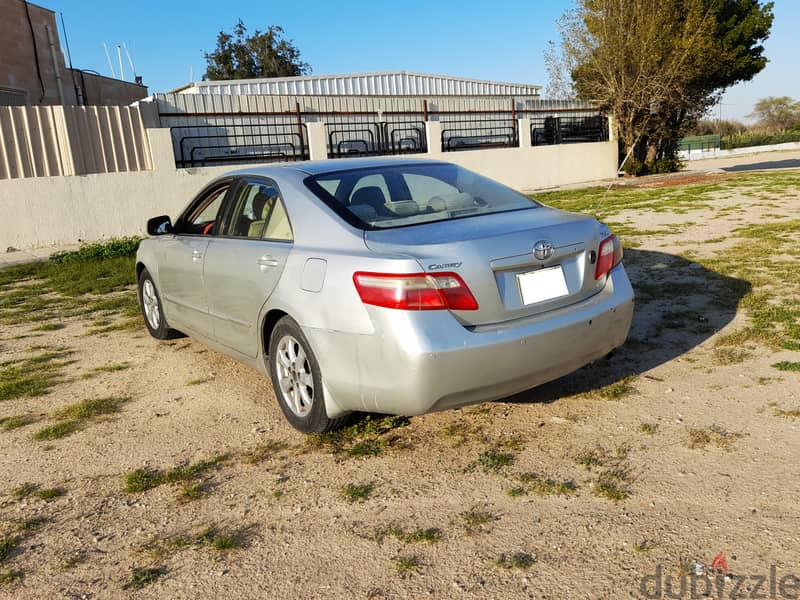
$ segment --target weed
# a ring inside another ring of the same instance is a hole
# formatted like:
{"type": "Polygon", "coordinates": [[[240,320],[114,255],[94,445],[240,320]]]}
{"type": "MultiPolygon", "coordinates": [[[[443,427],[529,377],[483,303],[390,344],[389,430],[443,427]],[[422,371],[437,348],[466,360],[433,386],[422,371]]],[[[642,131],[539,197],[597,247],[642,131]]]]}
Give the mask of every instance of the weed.
{"type": "Polygon", "coordinates": [[[20,538],[16,536],[7,536],[0,539],[0,564],[6,562],[16,550],[20,542],[20,538]]]}
{"type": "Polygon", "coordinates": [[[202,498],[206,493],[205,485],[198,483],[191,483],[182,486],[179,491],[177,497],[179,502],[185,503],[202,498]]]}
{"type": "Polygon", "coordinates": [[[35,327],[30,331],[39,332],[54,331],[62,329],[66,326],[61,323],[46,323],[35,327]]]}
{"type": "Polygon", "coordinates": [[[787,410],[781,409],[776,406],[773,406],[773,415],[786,418],[800,418],[800,409],[793,409],[787,410]]]}
{"type": "Polygon", "coordinates": [[[800,362],[781,361],[771,365],[772,367],[782,371],[800,372],[800,362]]]}
{"type": "Polygon", "coordinates": [[[603,465],[604,459],[603,453],[599,450],[589,450],[583,452],[576,457],[577,464],[584,466],[587,470],[591,470],[594,467],[603,465]]]}
{"type": "Polygon", "coordinates": [[[320,434],[313,434],[307,437],[307,447],[312,450],[324,450],[332,454],[342,454],[353,457],[376,456],[389,447],[403,447],[398,443],[401,438],[389,432],[407,426],[410,422],[407,417],[397,416],[389,416],[378,419],[369,415],[360,421],[344,429],[320,434]]]}
{"type": "Polygon", "coordinates": [[[434,543],[440,541],[443,535],[441,530],[437,528],[418,529],[411,531],[406,531],[396,526],[389,529],[387,533],[393,537],[406,544],[421,543],[434,543]]]}
{"type": "Polygon", "coordinates": [[[732,445],[744,434],[729,432],[717,424],[704,428],[697,428],[689,429],[687,446],[692,449],[703,449],[710,445],[725,449],[730,449],[732,445]]]}
{"type": "Polygon", "coordinates": [[[484,472],[500,472],[505,468],[514,464],[516,460],[516,456],[513,454],[502,452],[495,450],[489,450],[478,455],[477,464],[484,472]]]}
{"type": "Polygon", "coordinates": [[[543,478],[534,473],[524,473],[517,478],[526,486],[526,494],[528,489],[534,493],[541,496],[546,496],[555,495],[566,496],[574,494],[579,487],[571,480],[560,481],[549,478],[543,478]]]}
{"type": "Polygon", "coordinates": [[[655,544],[651,541],[645,539],[640,542],[635,542],[633,546],[634,551],[638,553],[643,553],[648,551],[654,548],[655,544]]]}
{"type": "Polygon", "coordinates": [[[507,492],[508,495],[513,498],[524,496],[528,494],[526,487],[517,486],[509,489],[507,492]]]}
{"type": "Polygon", "coordinates": [[[52,417],[59,420],[78,421],[83,421],[96,418],[100,416],[118,412],[122,404],[129,401],[129,397],[105,397],[107,398],[89,399],[70,405],[66,406],[52,413],[52,417]]]}
{"type": "Polygon", "coordinates": [[[0,571],[0,585],[6,585],[16,583],[20,581],[24,578],[24,573],[21,571],[12,571],[0,571]]]}
{"type": "Polygon", "coordinates": [[[121,587],[125,590],[140,590],[150,585],[166,574],[167,571],[165,567],[148,567],[144,568],[133,568],[130,579],[121,587]]]}
{"type": "Polygon", "coordinates": [[[191,464],[176,467],[167,471],[154,470],[146,468],[140,468],[126,474],[123,491],[130,493],[140,493],[164,484],[170,484],[193,481],[199,478],[211,469],[216,468],[229,457],[223,454],[191,464]]]}
{"type": "Polygon", "coordinates": [[[723,347],[716,347],[713,351],[712,358],[715,363],[721,365],[725,365],[738,364],[743,362],[752,356],[752,353],[746,349],[742,348],[727,347],[721,346],[723,347]]]}
{"type": "Polygon", "coordinates": [[[35,491],[35,495],[46,502],[50,502],[66,494],[66,490],[57,487],[55,488],[40,489],[35,491]]]}
{"type": "Polygon", "coordinates": [[[268,440],[258,445],[258,446],[244,455],[244,461],[250,464],[257,464],[288,448],[288,444],[284,442],[276,440],[268,440]]]}
{"type": "Polygon", "coordinates": [[[116,372],[124,370],[131,368],[131,364],[127,361],[124,362],[96,367],[90,370],[93,373],[97,373],[106,372],[104,373],[116,372]]]}
{"type": "Polygon", "coordinates": [[[23,483],[22,485],[12,490],[11,495],[18,499],[22,499],[27,497],[34,493],[38,489],[37,485],[29,483],[23,483]]]}
{"type": "Polygon", "coordinates": [[[189,379],[186,383],[187,386],[194,386],[203,384],[208,382],[211,381],[212,377],[203,377],[199,378],[189,379]]]}
{"type": "Polygon", "coordinates": [[[655,434],[659,430],[659,425],[651,423],[644,422],[640,424],[639,431],[644,434],[651,435],[655,434]]]}
{"type": "Polygon", "coordinates": [[[9,431],[15,429],[34,423],[37,420],[31,415],[19,415],[0,419],[0,426],[3,431],[9,431]]]}
{"type": "Polygon", "coordinates": [[[354,484],[350,483],[340,488],[340,496],[349,503],[364,502],[371,494],[375,487],[373,483],[359,484],[354,484]]]}
{"type": "Polygon", "coordinates": [[[0,366],[0,401],[9,400],[25,397],[37,397],[48,393],[50,389],[62,381],[63,370],[70,363],[64,360],[71,352],[64,350],[53,352],[48,352],[18,361],[9,361],[0,366]]]}
{"type": "Polygon", "coordinates": [[[630,491],[624,484],[625,477],[621,477],[619,472],[610,471],[601,474],[596,482],[592,491],[595,496],[606,498],[615,502],[620,502],[630,496],[630,491]]]}
{"type": "Polygon", "coordinates": [[[393,560],[393,565],[395,569],[400,575],[402,577],[407,577],[412,575],[421,573],[423,566],[424,566],[420,559],[415,556],[399,556],[393,560]]]}
{"type": "Polygon", "coordinates": [[[463,513],[461,515],[465,523],[466,528],[470,531],[481,528],[485,525],[487,525],[497,520],[499,517],[489,512],[477,509],[473,509],[463,513]]]}
{"type": "Polygon", "coordinates": [[[47,521],[47,519],[41,518],[31,518],[20,521],[16,521],[17,529],[21,531],[28,532],[36,530],[43,526],[47,521]]]}
{"type": "Polygon", "coordinates": [[[636,388],[632,385],[632,381],[635,379],[632,375],[619,381],[609,384],[598,389],[595,393],[601,398],[609,400],[618,400],[637,391],[636,388]]]}
{"type": "Polygon", "coordinates": [[[535,557],[526,553],[518,552],[511,555],[501,554],[495,562],[496,565],[502,568],[509,569],[527,569],[533,565],[536,561],[535,557]]]}
{"type": "Polygon", "coordinates": [[[69,420],[60,422],[43,428],[33,434],[33,439],[41,441],[50,441],[62,438],[68,436],[77,431],[81,428],[81,422],[77,420],[69,420]]]}

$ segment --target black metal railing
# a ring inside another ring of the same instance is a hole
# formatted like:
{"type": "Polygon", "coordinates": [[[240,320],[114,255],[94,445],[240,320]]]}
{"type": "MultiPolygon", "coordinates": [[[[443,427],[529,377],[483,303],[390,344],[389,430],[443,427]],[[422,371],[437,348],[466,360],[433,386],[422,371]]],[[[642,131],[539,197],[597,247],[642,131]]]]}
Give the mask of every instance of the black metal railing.
{"type": "Polygon", "coordinates": [[[606,116],[594,114],[585,116],[571,116],[535,115],[531,116],[531,142],[532,146],[574,143],[609,141],[608,121],[606,116]]]}
{"type": "Polygon", "coordinates": [[[518,145],[517,128],[516,119],[491,115],[469,117],[454,119],[445,117],[441,122],[441,134],[442,152],[485,148],[514,147],[518,145]]]}
{"type": "Polygon", "coordinates": [[[360,119],[362,120],[342,120],[325,124],[328,137],[328,154],[330,158],[338,158],[350,156],[389,155],[427,152],[425,125],[423,121],[393,121],[360,119]]]}
{"type": "Polygon", "coordinates": [[[236,124],[202,125],[184,125],[170,127],[176,152],[176,166],[180,168],[222,163],[271,162],[297,161],[309,159],[306,126],[293,123],[240,123],[236,124]]]}

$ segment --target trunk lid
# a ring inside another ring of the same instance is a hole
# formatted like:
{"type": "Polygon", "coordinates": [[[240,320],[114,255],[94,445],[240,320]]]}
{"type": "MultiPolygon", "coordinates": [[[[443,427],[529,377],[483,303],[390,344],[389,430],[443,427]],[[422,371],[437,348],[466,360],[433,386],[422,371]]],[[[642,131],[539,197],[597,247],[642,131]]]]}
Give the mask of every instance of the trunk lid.
{"type": "Polygon", "coordinates": [[[461,276],[477,300],[479,308],[475,311],[452,311],[465,326],[493,324],[538,314],[580,301],[600,291],[606,279],[594,280],[594,264],[591,260],[607,230],[591,217],[564,212],[546,207],[534,208],[392,229],[364,231],[365,243],[375,253],[413,256],[425,272],[453,271],[461,276]],[[552,248],[552,255],[535,257],[534,247],[538,241],[547,241],[552,248]]]}

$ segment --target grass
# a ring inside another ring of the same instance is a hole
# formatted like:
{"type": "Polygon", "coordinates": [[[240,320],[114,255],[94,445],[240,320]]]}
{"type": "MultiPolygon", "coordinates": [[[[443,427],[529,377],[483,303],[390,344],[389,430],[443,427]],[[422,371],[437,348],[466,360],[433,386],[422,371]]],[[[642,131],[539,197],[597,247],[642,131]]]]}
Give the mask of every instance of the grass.
{"type": "Polygon", "coordinates": [[[141,493],[162,485],[189,482],[199,479],[210,470],[217,468],[228,459],[228,455],[216,455],[209,459],[199,461],[195,463],[179,466],[166,471],[140,468],[126,474],[123,490],[128,493],[141,493]]]}
{"type": "Polygon", "coordinates": [[[495,564],[501,568],[510,569],[529,569],[536,561],[535,557],[526,553],[518,552],[511,554],[502,554],[495,560],[495,564]]]}
{"type": "Polygon", "coordinates": [[[70,420],[66,421],[62,421],[45,427],[39,430],[32,435],[33,439],[40,441],[52,441],[66,437],[81,429],[82,422],[78,420],[70,420]]]}
{"type": "Polygon", "coordinates": [[[124,370],[131,368],[131,364],[127,361],[124,362],[107,365],[96,367],[91,369],[90,373],[107,373],[116,372],[124,370]]]}
{"type": "Polygon", "coordinates": [[[179,491],[177,496],[178,502],[184,503],[200,499],[205,496],[207,492],[206,487],[201,483],[189,483],[182,486],[179,491]]]}
{"type": "Polygon", "coordinates": [[[619,502],[628,498],[631,494],[629,488],[625,485],[629,478],[627,471],[616,469],[610,469],[600,474],[592,490],[593,494],[599,497],[608,499],[614,502],[619,502]]]}
{"type": "Polygon", "coordinates": [[[374,490],[375,487],[373,483],[357,484],[350,483],[340,488],[339,492],[341,497],[346,501],[350,503],[362,502],[366,501],[374,490]]]}
{"type": "Polygon", "coordinates": [[[636,379],[632,375],[621,380],[604,386],[595,391],[595,394],[599,397],[608,400],[618,400],[636,392],[636,389],[632,383],[636,379]]]}
{"type": "Polygon", "coordinates": [[[704,449],[710,445],[727,450],[731,448],[736,441],[743,436],[743,434],[730,432],[717,425],[713,425],[705,428],[693,428],[688,430],[688,435],[687,446],[691,449],[704,449]]]}
{"type": "Polygon", "coordinates": [[[478,457],[477,464],[484,472],[492,472],[497,473],[514,464],[517,457],[513,454],[492,449],[481,453],[478,457]]]}
{"type": "Polygon", "coordinates": [[[6,536],[0,539],[0,564],[5,563],[13,554],[16,550],[21,540],[18,536],[6,536]]]}
{"type": "Polygon", "coordinates": [[[483,529],[484,526],[496,521],[499,517],[487,511],[486,511],[475,508],[460,514],[468,531],[473,531],[477,529],[483,529]]]}
{"type": "Polygon", "coordinates": [[[403,556],[396,557],[393,561],[393,568],[399,573],[401,577],[409,577],[409,576],[421,573],[424,565],[418,557],[411,555],[403,556]]]}
{"type": "Polygon", "coordinates": [[[588,450],[579,454],[576,458],[576,463],[584,467],[590,471],[593,467],[602,466],[604,461],[603,453],[599,450],[588,450]]]}
{"type": "Polygon", "coordinates": [[[554,479],[542,477],[534,473],[526,473],[518,476],[519,481],[523,483],[525,492],[529,491],[540,496],[550,496],[554,495],[561,496],[568,496],[577,492],[578,488],[574,481],[570,480],[561,481],[554,479]]]}
{"type": "Polygon", "coordinates": [[[17,415],[0,419],[0,427],[4,431],[10,431],[36,422],[36,418],[31,415],[25,414],[23,415],[17,415]]]}
{"type": "Polygon", "coordinates": [[[659,425],[652,423],[644,422],[640,424],[639,429],[640,432],[649,435],[653,435],[659,430],[659,425]]]}
{"type": "Polygon", "coordinates": [[[37,397],[45,395],[55,386],[62,381],[63,371],[71,363],[64,359],[73,353],[65,348],[59,348],[58,350],[46,352],[17,360],[7,361],[0,365],[0,401],[11,400],[26,397],[37,397]]]}
{"type": "Polygon", "coordinates": [[[786,410],[782,409],[777,406],[773,405],[773,415],[786,418],[800,418],[800,409],[794,409],[786,410]]]}
{"type": "Polygon", "coordinates": [[[203,384],[208,382],[212,380],[212,378],[210,377],[202,377],[200,378],[196,378],[188,380],[186,383],[187,386],[194,386],[203,384]]]}
{"type": "Polygon", "coordinates": [[[30,519],[26,519],[21,521],[17,521],[16,525],[19,531],[28,532],[34,531],[42,527],[46,522],[47,524],[47,519],[41,518],[32,518],[30,519]]]}
{"type": "Polygon", "coordinates": [[[796,372],[800,373],[800,362],[781,361],[773,364],[771,366],[781,371],[792,372],[796,372]]]}
{"type": "Polygon", "coordinates": [[[389,529],[387,534],[406,544],[425,543],[434,543],[442,540],[443,534],[441,530],[437,528],[422,528],[410,531],[406,531],[400,527],[396,526],[389,529]]]}
{"type": "Polygon", "coordinates": [[[62,323],[46,323],[33,328],[32,327],[31,331],[36,332],[41,332],[54,331],[62,329],[66,326],[62,323]]]}
{"type": "Polygon", "coordinates": [[[407,417],[397,416],[389,416],[380,418],[369,415],[352,425],[339,430],[320,434],[307,435],[306,444],[307,449],[350,457],[370,457],[379,455],[388,448],[409,449],[410,445],[397,435],[396,430],[407,426],[411,423],[407,417]]]}
{"type": "Polygon", "coordinates": [[[24,572],[20,571],[14,571],[10,570],[8,571],[0,571],[0,585],[7,585],[19,582],[24,578],[24,572]]]}
{"type": "Polygon", "coordinates": [[[214,525],[209,525],[196,533],[151,540],[144,548],[155,560],[161,559],[178,551],[193,547],[209,547],[222,554],[238,549],[246,547],[248,543],[251,527],[226,530],[214,525]]]}
{"type": "Polygon", "coordinates": [[[129,401],[130,397],[106,397],[95,399],[87,399],[71,405],[66,406],[58,410],[54,411],[51,415],[54,419],[70,421],[84,421],[94,419],[98,417],[114,413],[119,412],[121,405],[129,401]]]}
{"type": "Polygon", "coordinates": [[[258,445],[258,446],[244,455],[243,459],[246,463],[253,464],[257,464],[262,462],[287,449],[289,444],[276,440],[268,440],[258,445]]]}
{"type": "Polygon", "coordinates": [[[11,495],[17,499],[23,499],[31,496],[35,496],[48,502],[62,496],[67,492],[62,488],[58,487],[50,488],[40,488],[39,484],[25,483],[20,486],[12,490],[11,495]]]}
{"type": "Polygon", "coordinates": [[[507,492],[508,496],[513,498],[525,496],[529,493],[526,488],[521,486],[511,487],[507,492]]]}
{"type": "Polygon", "coordinates": [[[142,567],[133,569],[129,580],[121,587],[125,590],[140,590],[152,584],[168,572],[165,567],[142,567]]]}

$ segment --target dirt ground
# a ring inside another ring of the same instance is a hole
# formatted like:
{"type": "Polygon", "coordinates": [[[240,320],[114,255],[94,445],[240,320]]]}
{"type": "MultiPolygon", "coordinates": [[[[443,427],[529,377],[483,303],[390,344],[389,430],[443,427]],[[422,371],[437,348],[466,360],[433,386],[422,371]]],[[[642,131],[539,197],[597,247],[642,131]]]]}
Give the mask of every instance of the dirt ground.
{"type": "Polygon", "coordinates": [[[64,319],[62,329],[34,332],[31,322],[2,327],[1,361],[22,360],[46,349],[69,353],[64,379],[43,396],[0,402],[0,418],[25,415],[29,422],[0,432],[0,515],[7,548],[0,547],[0,597],[9,598],[542,598],[664,598],[697,573],[710,573],[713,558],[723,551],[730,576],[718,580],[725,598],[739,585],[740,598],[751,598],[759,577],[800,575],[800,410],[800,373],[771,366],[798,360],[798,351],[750,343],[721,352],[717,340],[748,325],[747,311],[738,305],[749,286],[700,264],[733,246],[737,226],[800,218],[800,190],[771,194],[731,186],[704,199],[704,207],[678,212],[631,209],[613,217],[631,229],[662,232],[627,236],[626,265],[640,299],[628,344],[607,360],[509,400],[403,420],[370,419],[341,436],[307,438],[286,425],[267,379],[187,338],[158,343],[142,329],[86,336],[91,324],[81,316],[64,319]],[[116,398],[118,411],[86,419],[69,436],[34,439],[41,428],[58,423],[57,410],[85,399],[116,398]]]}

